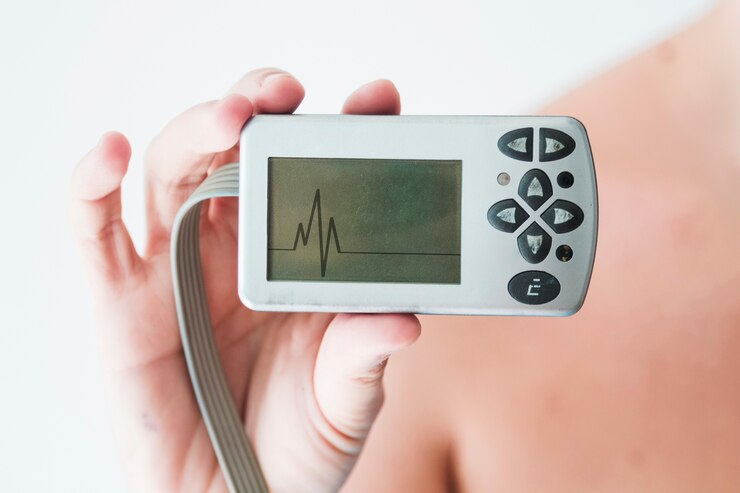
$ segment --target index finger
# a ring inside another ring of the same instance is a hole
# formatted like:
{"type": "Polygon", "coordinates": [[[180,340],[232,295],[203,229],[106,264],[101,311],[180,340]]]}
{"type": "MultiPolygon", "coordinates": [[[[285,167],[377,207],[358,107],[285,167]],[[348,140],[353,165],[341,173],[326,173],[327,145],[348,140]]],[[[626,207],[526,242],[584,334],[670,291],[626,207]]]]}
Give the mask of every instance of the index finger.
{"type": "Polygon", "coordinates": [[[342,113],[355,114],[395,115],[400,113],[400,96],[398,91],[393,83],[386,79],[379,79],[364,85],[353,92],[347,99],[342,108],[342,113]]]}
{"type": "Polygon", "coordinates": [[[171,121],[152,142],[145,157],[146,173],[148,237],[149,246],[167,244],[174,216],[180,206],[205,177],[210,167],[237,145],[241,129],[252,115],[259,112],[288,113],[294,111],[303,99],[304,91],[300,83],[288,73],[275,68],[268,68],[249,72],[232,87],[223,99],[204,103],[194,106],[171,121]]]}

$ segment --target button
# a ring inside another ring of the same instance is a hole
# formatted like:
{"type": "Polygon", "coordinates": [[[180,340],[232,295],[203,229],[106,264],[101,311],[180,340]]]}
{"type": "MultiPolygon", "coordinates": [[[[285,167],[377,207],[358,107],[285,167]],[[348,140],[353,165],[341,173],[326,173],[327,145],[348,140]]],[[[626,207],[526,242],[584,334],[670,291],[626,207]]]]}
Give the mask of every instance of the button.
{"type": "Polygon", "coordinates": [[[558,160],[566,157],[574,151],[576,145],[574,140],[570,136],[563,132],[558,130],[547,128],[541,128],[539,135],[539,158],[540,162],[546,162],[558,160]]]}
{"type": "Polygon", "coordinates": [[[525,161],[533,161],[533,146],[534,128],[522,128],[510,131],[503,135],[498,141],[498,149],[504,154],[514,159],[525,161]]]}
{"type": "Polygon", "coordinates": [[[509,281],[508,290],[511,296],[516,300],[522,303],[532,305],[540,305],[552,301],[559,295],[561,287],[557,279],[553,276],[545,272],[539,271],[527,271],[516,275],[509,281]]]}
{"type": "Polygon", "coordinates": [[[519,195],[532,209],[536,210],[552,196],[553,192],[551,183],[547,175],[542,171],[538,169],[532,169],[524,175],[520,182],[518,190],[519,195]]]}
{"type": "Polygon", "coordinates": [[[568,245],[560,245],[556,250],[556,256],[560,261],[564,262],[568,262],[572,258],[573,254],[572,248],[568,245]]]}
{"type": "Polygon", "coordinates": [[[488,220],[491,225],[498,230],[510,233],[514,231],[530,217],[512,198],[498,202],[490,207],[487,214],[488,220]]]}
{"type": "Polygon", "coordinates": [[[557,233],[567,233],[572,231],[578,227],[583,221],[584,215],[581,209],[576,205],[570,202],[563,200],[557,200],[541,215],[542,219],[557,233]]]}
{"type": "Polygon", "coordinates": [[[574,176],[569,172],[565,171],[558,174],[557,179],[557,184],[562,188],[566,189],[571,187],[574,183],[574,176]]]}
{"type": "Polygon", "coordinates": [[[551,247],[551,237],[536,223],[532,223],[517,239],[519,250],[521,254],[528,263],[538,263],[544,260],[547,256],[551,247]]]}

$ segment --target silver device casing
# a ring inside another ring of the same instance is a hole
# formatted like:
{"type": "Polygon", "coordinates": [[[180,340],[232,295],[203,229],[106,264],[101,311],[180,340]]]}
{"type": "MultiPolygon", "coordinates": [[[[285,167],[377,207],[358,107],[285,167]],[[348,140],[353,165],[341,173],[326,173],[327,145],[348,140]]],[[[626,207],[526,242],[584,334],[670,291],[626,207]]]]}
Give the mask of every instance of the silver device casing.
{"type": "Polygon", "coordinates": [[[240,142],[240,166],[238,272],[238,292],[243,303],[251,309],[266,311],[379,312],[473,315],[540,315],[563,316],[575,313],[583,304],[592,272],[596,246],[598,217],[596,179],[591,151],[585,129],[579,121],[570,117],[508,116],[375,116],[353,115],[257,115],[243,129],[240,142]],[[461,284],[373,283],[313,281],[267,281],[268,161],[269,157],[462,160],[461,247],[461,284]],[[516,275],[526,271],[544,271],[556,277],[562,289],[554,300],[540,305],[522,304],[508,293],[508,283],[516,275]],[[552,251],[542,263],[530,264],[518,253],[517,236],[535,221],[552,237],[552,251]],[[583,223],[570,233],[556,234],[539,216],[558,198],[579,205],[584,215],[583,223]],[[526,172],[536,168],[545,172],[553,185],[553,195],[535,212],[517,194],[518,183],[526,172]],[[575,150],[562,160],[538,163],[539,136],[537,130],[542,127],[564,131],[576,141],[575,150]],[[494,229],[488,222],[487,212],[493,203],[512,198],[531,216],[512,234],[494,229]],[[503,154],[497,146],[499,138],[507,132],[524,127],[534,127],[534,161],[518,161],[503,154]],[[553,253],[561,244],[568,244],[574,251],[571,261],[561,263],[553,253]],[[568,170],[575,178],[573,187],[565,189],[556,185],[557,174],[568,170]],[[501,172],[510,174],[511,182],[503,187],[496,180],[501,172]]]}

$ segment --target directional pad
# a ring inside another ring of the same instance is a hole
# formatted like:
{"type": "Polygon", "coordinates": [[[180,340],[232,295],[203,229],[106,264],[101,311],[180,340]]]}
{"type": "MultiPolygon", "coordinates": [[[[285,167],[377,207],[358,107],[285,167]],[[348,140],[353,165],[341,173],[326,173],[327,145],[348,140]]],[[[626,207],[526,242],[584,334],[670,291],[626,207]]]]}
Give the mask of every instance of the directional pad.
{"type": "Polygon", "coordinates": [[[508,199],[496,203],[489,208],[487,215],[489,223],[498,230],[510,233],[514,231],[530,217],[513,199],[508,199]]]}
{"type": "Polygon", "coordinates": [[[536,169],[532,169],[525,174],[519,184],[518,193],[521,198],[535,211],[548,200],[552,196],[553,192],[552,186],[548,177],[543,171],[536,169]]]}
{"type": "Polygon", "coordinates": [[[541,215],[542,219],[558,234],[571,232],[579,226],[583,221],[584,215],[581,209],[576,205],[570,202],[563,200],[557,200],[541,215]]]}
{"type": "Polygon", "coordinates": [[[536,223],[532,223],[517,239],[519,250],[526,261],[533,264],[541,262],[546,258],[550,250],[552,241],[550,236],[536,223]]]}

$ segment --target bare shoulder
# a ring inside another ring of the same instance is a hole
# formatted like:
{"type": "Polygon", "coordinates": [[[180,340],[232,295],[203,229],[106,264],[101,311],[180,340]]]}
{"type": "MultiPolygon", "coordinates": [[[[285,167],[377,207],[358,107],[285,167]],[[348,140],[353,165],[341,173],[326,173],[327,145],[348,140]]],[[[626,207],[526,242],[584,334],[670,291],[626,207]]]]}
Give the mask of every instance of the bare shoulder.
{"type": "Polygon", "coordinates": [[[421,341],[392,360],[388,373],[386,405],[346,491],[717,491],[740,490],[740,307],[740,256],[734,254],[740,241],[740,158],[736,136],[740,134],[740,60],[716,59],[713,44],[722,43],[724,19],[716,15],[585,84],[545,109],[546,113],[568,114],[580,118],[588,128],[599,178],[601,213],[597,260],[589,295],[582,311],[569,319],[424,317],[421,341]]]}

